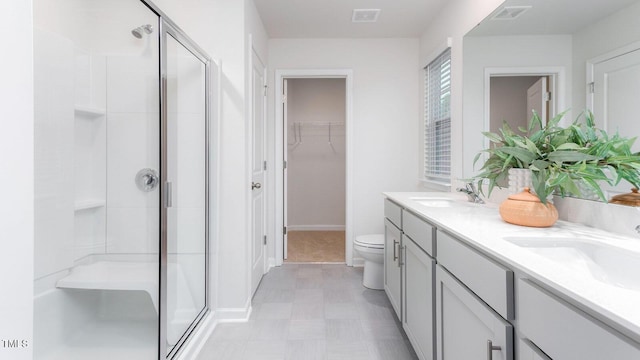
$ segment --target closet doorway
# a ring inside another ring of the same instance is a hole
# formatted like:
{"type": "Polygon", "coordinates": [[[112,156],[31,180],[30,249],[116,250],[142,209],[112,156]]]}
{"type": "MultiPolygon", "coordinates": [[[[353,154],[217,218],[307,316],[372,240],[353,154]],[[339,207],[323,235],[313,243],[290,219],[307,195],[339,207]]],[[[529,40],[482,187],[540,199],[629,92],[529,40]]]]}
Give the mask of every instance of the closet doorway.
{"type": "Polygon", "coordinates": [[[283,105],[282,109],[283,135],[283,155],[285,166],[283,170],[283,216],[285,226],[283,230],[283,258],[285,262],[302,263],[346,263],[346,219],[347,149],[346,132],[347,110],[347,79],[343,77],[339,78],[315,78],[283,78],[283,105]]]}

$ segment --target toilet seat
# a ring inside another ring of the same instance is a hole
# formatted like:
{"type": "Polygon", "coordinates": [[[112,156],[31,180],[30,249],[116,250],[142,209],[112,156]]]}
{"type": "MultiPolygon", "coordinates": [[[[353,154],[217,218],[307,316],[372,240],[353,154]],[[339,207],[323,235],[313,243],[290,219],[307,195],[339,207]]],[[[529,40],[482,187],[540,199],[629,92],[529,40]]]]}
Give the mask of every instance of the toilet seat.
{"type": "Polygon", "coordinates": [[[356,236],[354,244],[357,245],[368,248],[379,249],[384,249],[384,234],[371,234],[369,235],[362,235],[356,236]]]}

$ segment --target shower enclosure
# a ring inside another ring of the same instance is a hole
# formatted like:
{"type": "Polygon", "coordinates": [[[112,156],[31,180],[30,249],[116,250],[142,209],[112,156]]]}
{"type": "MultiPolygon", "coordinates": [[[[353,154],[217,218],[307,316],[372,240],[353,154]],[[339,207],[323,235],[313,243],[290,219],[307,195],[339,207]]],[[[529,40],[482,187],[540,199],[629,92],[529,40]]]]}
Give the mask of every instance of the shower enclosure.
{"type": "Polygon", "coordinates": [[[35,101],[35,217],[34,345],[35,359],[174,359],[209,310],[208,270],[209,214],[208,176],[210,71],[212,64],[209,57],[151,2],[137,0],[34,0],[35,101]]]}

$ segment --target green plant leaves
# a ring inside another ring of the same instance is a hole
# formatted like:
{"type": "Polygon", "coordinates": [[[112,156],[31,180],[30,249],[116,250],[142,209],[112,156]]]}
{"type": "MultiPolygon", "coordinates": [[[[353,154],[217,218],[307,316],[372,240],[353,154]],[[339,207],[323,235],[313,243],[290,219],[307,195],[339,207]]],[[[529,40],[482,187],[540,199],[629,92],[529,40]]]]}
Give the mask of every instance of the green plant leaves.
{"type": "MultiPolygon", "coordinates": [[[[512,168],[528,168],[532,170],[532,180],[534,190],[542,202],[546,204],[546,196],[558,190],[562,196],[570,193],[580,195],[579,182],[591,188],[604,200],[604,195],[598,182],[616,184],[623,179],[640,188],[640,153],[632,153],[631,149],[636,138],[621,138],[617,133],[611,136],[606,131],[596,128],[592,112],[584,111],[572,124],[565,128],[558,126],[566,111],[555,116],[544,125],[538,115],[534,112],[527,128],[518,127],[519,134],[514,132],[505,121],[498,134],[489,132],[482,133],[493,143],[492,148],[484,150],[489,156],[474,179],[478,179],[478,186],[483,193],[482,185],[486,183],[482,179],[488,179],[488,195],[492,189],[505,181],[508,177],[508,170],[512,168]],[[581,116],[586,120],[580,123],[581,116]]],[[[480,157],[481,153],[474,158],[474,164],[480,157]]]]}

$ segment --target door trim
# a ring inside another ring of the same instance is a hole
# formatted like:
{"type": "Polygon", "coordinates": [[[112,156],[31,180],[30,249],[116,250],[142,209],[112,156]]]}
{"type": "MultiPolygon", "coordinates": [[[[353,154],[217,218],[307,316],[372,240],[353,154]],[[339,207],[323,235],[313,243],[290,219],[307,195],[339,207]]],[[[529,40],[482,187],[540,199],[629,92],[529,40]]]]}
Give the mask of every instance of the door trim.
{"type": "Polygon", "coordinates": [[[345,127],[346,149],[346,190],[345,249],[345,263],[349,266],[353,266],[353,172],[353,91],[353,69],[276,69],[275,74],[275,92],[274,96],[275,118],[275,131],[273,143],[275,147],[275,159],[274,163],[275,175],[275,243],[274,250],[275,266],[283,265],[284,209],[284,178],[283,174],[284,142],[283,134],[284,128],[282,120],[283,113],[282,108],[282,87],[283,79],[298,78],[341,78],[346,80],[346,123],[345,127]]]}

